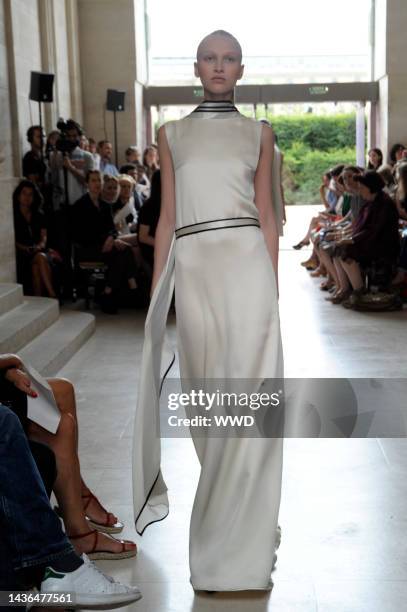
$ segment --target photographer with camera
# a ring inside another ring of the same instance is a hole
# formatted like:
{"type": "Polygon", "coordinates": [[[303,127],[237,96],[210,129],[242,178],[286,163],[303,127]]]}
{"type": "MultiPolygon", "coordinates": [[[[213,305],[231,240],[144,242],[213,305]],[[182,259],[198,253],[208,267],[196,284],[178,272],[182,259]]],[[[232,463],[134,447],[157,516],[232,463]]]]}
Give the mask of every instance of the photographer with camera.
{"type": "Polygon", "coordinates": [[[71,246],[71,239],[68,229],[69,225],[70,209],[86,192],[86,174],[95,167],[92,154],[80,147],[80,139],[83,134],[81,126],[71,118],[66,121],[60,119],[57,124],[59,136],[55,143],[55,148],[49,153],[49,164],[52,187],[52,206],[53,214],[52,227],[53,241],[58,251],[62,254],[64,264],[63,277],[62,275],[63,296],[69,300],[73,296],[73,278],[71,246]]]}
{"type": "Polygon", "coordinates": [[[56,125],[60,131],[60,135],[56,143],[56,149],[50,153],[49,161],[51,174],[51,182],[53,186],[53,205],[54,211],[59,210],[65,206],[73,205],[80,197],[86,193],[86,182],[85,178],[88,171],[94,169],[94,162],[92,154],[84,150],[80,146],[80,139],[83,134],[83,130],[78,123],[71,119],[66,120],[60,119],[56,125]]]}

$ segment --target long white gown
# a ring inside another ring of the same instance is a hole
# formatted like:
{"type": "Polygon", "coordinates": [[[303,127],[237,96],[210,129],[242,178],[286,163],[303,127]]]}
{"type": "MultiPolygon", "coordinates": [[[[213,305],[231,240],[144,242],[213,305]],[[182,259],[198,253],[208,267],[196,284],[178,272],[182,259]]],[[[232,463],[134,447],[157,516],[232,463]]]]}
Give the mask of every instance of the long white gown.
{"type": "MultiPolygon", "coordinates": [[[[183,119],[166,123],[165,128],[174,166],[176,185],[176,228],[194,225],[194,233],[173,239],[166,264],[153,294],[146,320],[139,393],[135,420],[133,462],[133,488],[136,528],[140,535],[150,523],[164,519],[168,512],[167,490],[161,471],[158,401],[163,374],[168,365],[161,360],[168,311],[174,286],[177,321],[177,341],[181,378],[210,379],[267,379],[283,377],[283,359],[275,275],[262,230],[256,226],[226,227],[210,231],[200,231],[202,222],[238,218],[258,219],[258,211],[254,201],[254,177],[259,158],[262,124],[240,114],[232,103],[205,101],[183,119]]],[[[201,466],[201,471],[190,523],[190,557],[191,583],[196,590],[222,590],[269,589],[273,562],[281,488],[283,439],[276,438],[193,437],[201,466]]]]}

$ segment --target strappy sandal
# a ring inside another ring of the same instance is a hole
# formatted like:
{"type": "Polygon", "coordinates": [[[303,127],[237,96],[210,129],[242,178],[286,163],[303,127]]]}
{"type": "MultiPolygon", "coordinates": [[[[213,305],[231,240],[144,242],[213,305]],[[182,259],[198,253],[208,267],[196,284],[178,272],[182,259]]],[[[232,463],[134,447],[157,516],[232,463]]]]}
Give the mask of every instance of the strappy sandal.
{"type": "Polygon", "coordinates": [[[307,241],[302,240],[291,248],[294,248],[292,249],[299,250],[305,246],[307,246],[311,243],[308,241],[307,241]]]}
{"type": "Polygon", "coordinates": [[[98,523],[90,518],[89,516],[86,516],[90,527],[99,531],[109,534],[114,534],[119,533],[124,529],[124,524],[119,521],[113,524],[109,524],[109,517],[114,515],[110,512],[106,511],[104,507],[100,503],[97,497],[91,492],[81,496],[82,498],[87,500],[84,506],[85,514],[89,505],[94,498],[106,514],[106,521],[103,523],[98,523]]]}
{"type": "Polygon", "coordinates": [[[81,534],[71,535],[66,536],[71,540],[76,540],[84,538],[93,534],[94,538],[93,545],[90,551],[85,554],[92,560],[117,560],[130,558],[137,555],[137,547],[128,551],[125,548],[126,543],[134,543],[127,540],[115,540],[120,543],[122,547],[121,551],[117,552],[100,550],[96,550],[99,531],[95,529],[81,534]]]}

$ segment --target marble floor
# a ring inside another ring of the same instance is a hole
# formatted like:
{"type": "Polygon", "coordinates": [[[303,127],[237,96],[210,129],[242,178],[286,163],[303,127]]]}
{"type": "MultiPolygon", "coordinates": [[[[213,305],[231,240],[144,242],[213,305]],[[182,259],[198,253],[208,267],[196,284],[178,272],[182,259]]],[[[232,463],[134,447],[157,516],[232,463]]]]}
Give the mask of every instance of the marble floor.
{"type": "MultiPolygon", "coordinates": [[[[406,439],[289,439],[285,441],[283,488],[280,519],[283,534],[276,568],[273,573],[274,589],[268,594],[195,594],[189,583],[188,552],[188,524],[198,473],[197,461],[190,439],[171,438],[163,441],[163,467],[169,489],[170,513],[167,519],[150,527],[141,539],[133,529],[130,464],[133,413],[136,400],[143,334],[143,313],[124,312],[116,318],[97,313],[97,332],[60,373],[73,381],[76,387],[80,428],[80,456],[83,475],[103,503],[127,524],[123,535],[138,541],[139,553],[135,560],[99,562],[102,569],[122,580],[140,585],[144,598],[129,608],[143,612],[267,612],[399,612],[406,609],[407,593],[407,445],[406,439]]],[[[288,209],[287,235],[281,242],[280,277],[280,306],[286,375],[292,377],[406,377],[407,312],[373,314],[357,313],[327,303],[318,285],[299,264],[309,253],[293,251],[290,246],[299,240],[313,211],[309,206],[288,209]]],[[[175,320],[171,317],[169,325],[173,334],[175,320]]]]}

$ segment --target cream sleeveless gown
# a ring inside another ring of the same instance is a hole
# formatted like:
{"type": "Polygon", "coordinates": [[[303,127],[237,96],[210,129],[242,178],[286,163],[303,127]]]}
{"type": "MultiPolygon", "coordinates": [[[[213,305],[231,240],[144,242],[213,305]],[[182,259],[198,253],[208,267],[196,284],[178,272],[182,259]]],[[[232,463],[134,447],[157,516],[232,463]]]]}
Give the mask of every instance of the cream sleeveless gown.
{"type": "MultiPolygon", "coordinates": [[[[137,532],[141,534],[150,523],[163,519],[168,513],[167,489],[161,473],[158,404],[162,376],[168,365],[161,360],[167,315],[174,286],[177,321],[177,340],[181,378],[270,378],[283,376],[283,361],[275,274],[261,228],[252,226],[215,229],[173,239],[166,264],[153,294],[146,320],[139,393],[135,422],[133,461],[133,492],[137,532]]],[[[196,590],[222,590],[269,589],[274,556],[281,487],[283,439],[279,438],[236,438],[194,437],[194,443],[202,468],[193,508],[190,527],[190,557],[191,583],[196,590]]],[[[182,120],[165,123],[165,129],[173,161],[176,183],[176,228],[208,221],[241,217],[259,218],[254,201],[254,177],[259,157],[262,124],[241,115],[232,104],[205,102],[182,120]]]]}

